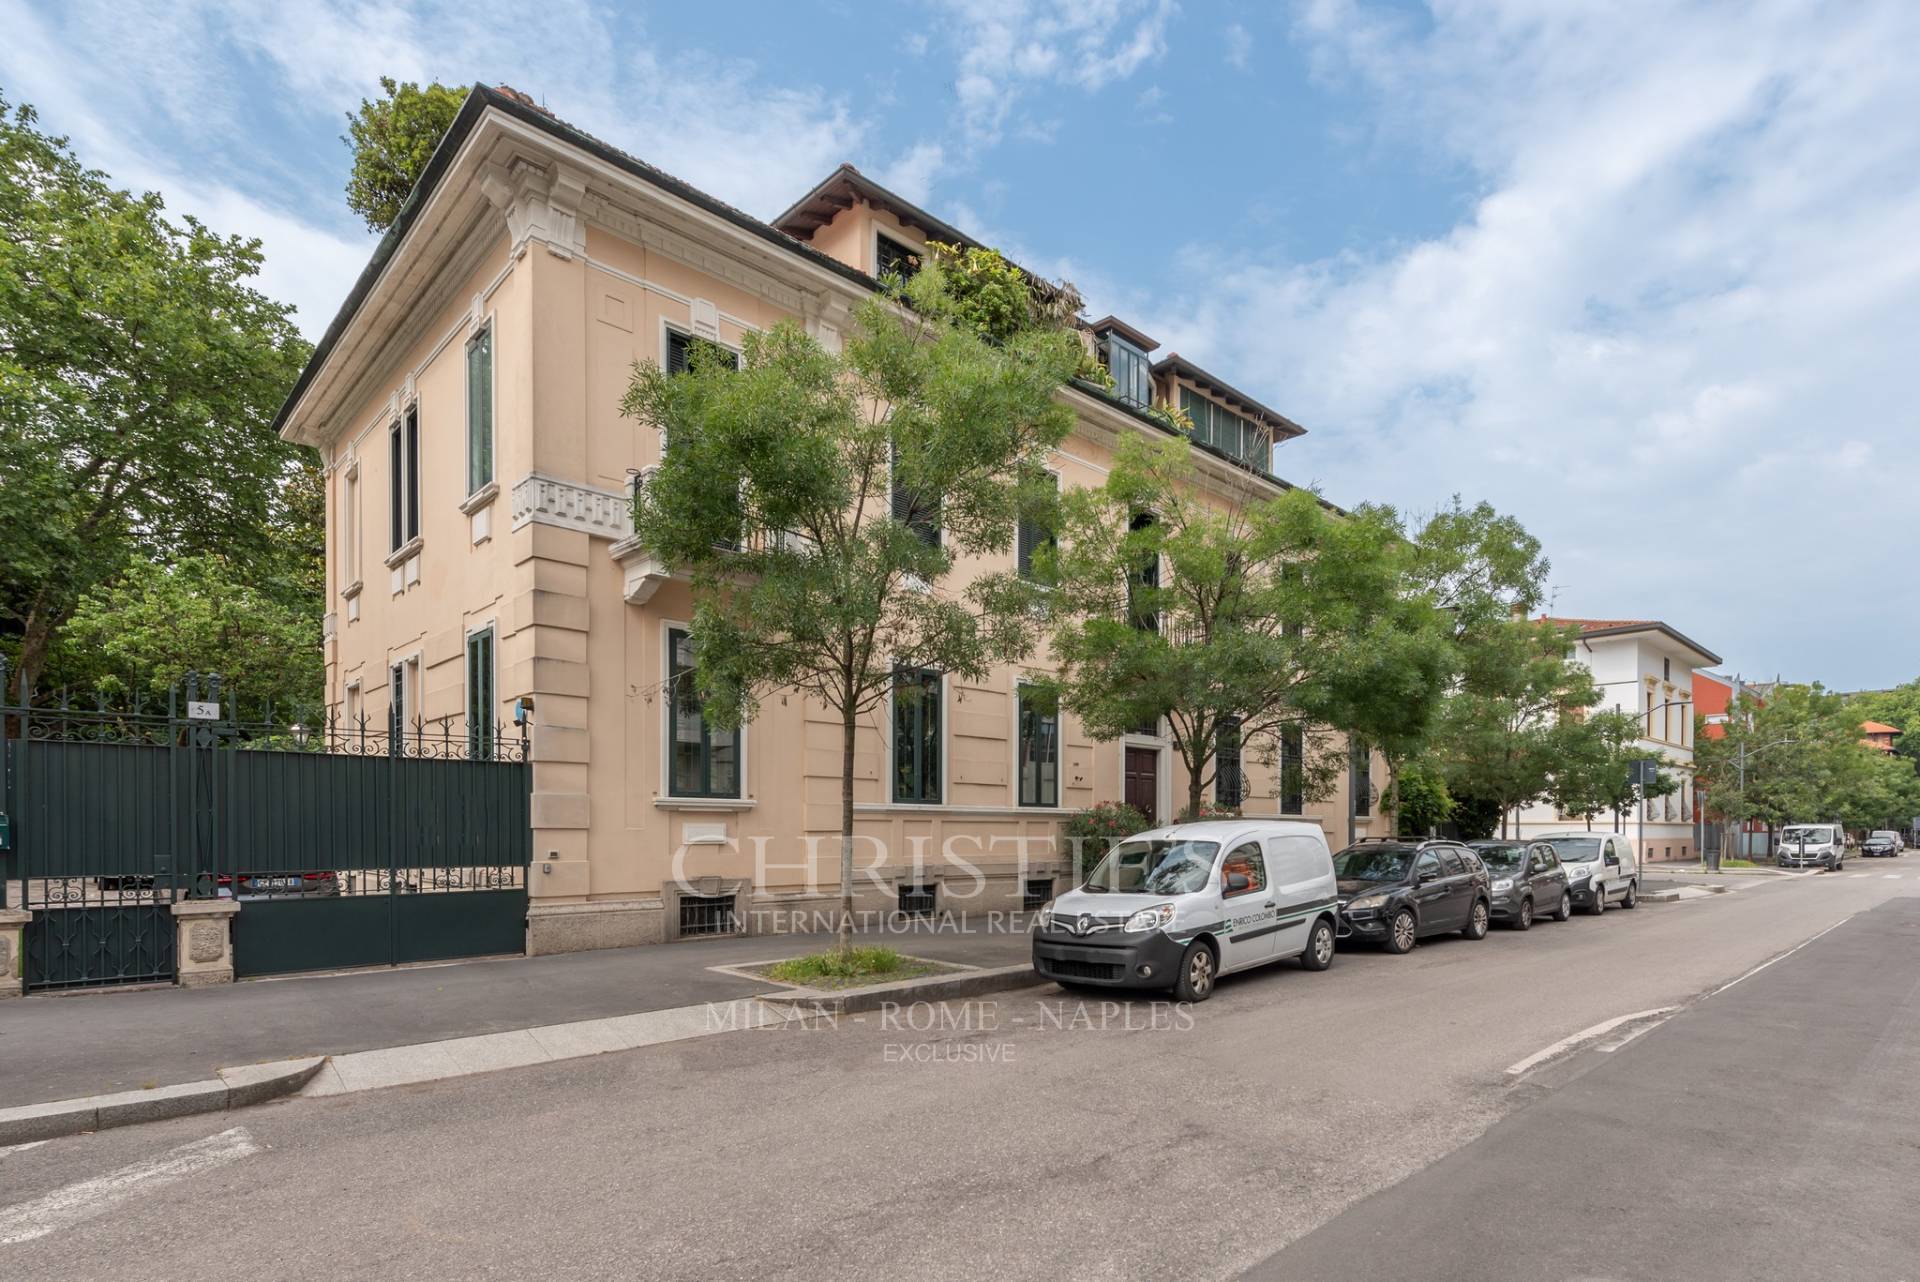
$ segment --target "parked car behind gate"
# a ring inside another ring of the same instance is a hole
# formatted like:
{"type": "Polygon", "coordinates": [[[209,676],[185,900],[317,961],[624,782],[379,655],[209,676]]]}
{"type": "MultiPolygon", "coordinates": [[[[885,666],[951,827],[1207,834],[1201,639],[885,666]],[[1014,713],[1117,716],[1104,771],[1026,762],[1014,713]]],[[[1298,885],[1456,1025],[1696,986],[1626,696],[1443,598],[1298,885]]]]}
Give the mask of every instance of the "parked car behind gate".
{"type": "Polygon", "coordinates": [[[1341,935],[1382,944],[1392,953],[1403,954],[1411,950],[1419,939],[1456,930],[1471,940],[1485,938],[1491,918],[1490,880],[1486,868],[1469,848],[1455,842],[1378,840],[1351,845],[1334,857],[1341,909],[1341,935]]]}
{"type": "Polygon", "coordinates": [[[1486,840],[1468,843],[1489,870],[1492,917],[1519,930],[1528,930],[1537,915],[1552,915],[1558,922],[1570,920],[1573,903],[1567,872],[1551,846],[1545,842],[1521,842],[1486,840]]]}
{"type": "Polygon", "coordinates": [[[1325,971],[1333,959],[1336,921],[1334,875],[1321,827],[1303,822],[1235,820],[1181,824],[1140,833],[1115,844],[1080,887],[1060,896],[1040,910],[1032,945],[1033,967],[1041,976],[1069,985],[1172,989],[1177,1000],[1200,1001],[1210,996],[1218,976],[1297,956],[1309,971],[1325,971]]]}
{"type": "Polygon", "coordinates": [[[1637,906],[1638,863],[1631,839],[1622,834],[1582,832],[1544,834],[1537,839],[1550,845],[1565,868],[1574,904],[1595,915],[1601,914],[1611,903],[1630,910],[1637,906]]]}

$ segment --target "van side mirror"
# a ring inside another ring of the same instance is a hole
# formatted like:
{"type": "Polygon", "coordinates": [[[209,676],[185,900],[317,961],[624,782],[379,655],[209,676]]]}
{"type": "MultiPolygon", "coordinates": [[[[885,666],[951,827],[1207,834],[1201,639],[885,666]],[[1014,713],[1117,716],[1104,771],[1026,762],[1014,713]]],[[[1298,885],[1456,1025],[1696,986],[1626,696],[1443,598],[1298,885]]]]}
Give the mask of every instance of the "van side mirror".
{"type": "Polygon", "coordinates": [[[1226,876],[1225,889],[1228,894],[1243,892],[1251,888],[1250,878],[1244,873],[1232,872],[1226,876]]]}

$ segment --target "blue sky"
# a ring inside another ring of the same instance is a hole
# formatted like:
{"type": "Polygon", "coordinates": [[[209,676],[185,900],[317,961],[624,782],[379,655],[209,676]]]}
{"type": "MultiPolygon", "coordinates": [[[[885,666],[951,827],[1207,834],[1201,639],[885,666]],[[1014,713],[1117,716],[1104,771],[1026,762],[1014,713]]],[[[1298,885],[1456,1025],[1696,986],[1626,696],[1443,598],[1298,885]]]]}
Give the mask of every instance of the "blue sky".
{"type": "Polygon", "coordinates": [[[193,0],[0,0],[0,86],[126,185],[161,190],[172,208],[266,242],[266,289],[296,304],[309,334],[323,329],[372,243],[342,202],[344,116],[381,76],[514,83],[574,122],[761,216],[772,216],[843,158],[1036,269],[1075,280],[1097,313],[1112,310],[1310,428],[1278,453],[1277,469],[1345,504],[1373,498],[1418,514],[1457,492],[1517,513],[1548,545],[1558,614],[1661,618],[1726,656],[1728,669],[1854,688],[1892,684],[1920,673],[1920,584],[1903,517],[1920,483],[1913,376],[1920,311],[1920,5],[1894,0],[1686,3],[1682,0],[1305,0],[1292,4],[1101,0],[675,5],[193,0]]]}

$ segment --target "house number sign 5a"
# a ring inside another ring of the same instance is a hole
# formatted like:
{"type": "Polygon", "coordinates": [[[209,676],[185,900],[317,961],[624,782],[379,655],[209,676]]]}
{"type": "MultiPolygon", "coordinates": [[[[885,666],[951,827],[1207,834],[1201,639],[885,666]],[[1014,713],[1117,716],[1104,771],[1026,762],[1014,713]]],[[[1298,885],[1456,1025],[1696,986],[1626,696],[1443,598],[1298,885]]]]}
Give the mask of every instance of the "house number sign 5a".
{"type": "Polygon", "coordinates": [[[219,703],[210,701],[188,701],[187,706],[187,717],[191,720],[206,720],[210,721],[219,719],[219,703]]]}

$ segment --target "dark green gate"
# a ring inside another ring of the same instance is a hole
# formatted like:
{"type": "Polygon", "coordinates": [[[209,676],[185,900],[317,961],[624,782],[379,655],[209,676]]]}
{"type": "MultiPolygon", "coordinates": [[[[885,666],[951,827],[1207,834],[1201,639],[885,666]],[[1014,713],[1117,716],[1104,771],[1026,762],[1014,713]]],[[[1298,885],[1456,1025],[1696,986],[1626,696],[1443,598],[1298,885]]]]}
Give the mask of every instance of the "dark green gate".
{"type": "Polygon", "coordinates": [[[469,755],[465,736],[416,727],[393,753],[385,736],[356,737],[325,754],[241,753],[233,755],[233,804],[225,827],[244,905],[234,919],[236,973],[246,975],[410,962],[525,951],[530,775],[522,741],[512,743],[509,760],[469,755]],[[272,806],[244,804],[249,797],[275,797],[272,806]]]}
{"type": "Polygon", "coordinates": [[[175,973],[174,903],[185,898],[239,900],[233,923],[237,975],[400,963],[523,951],[531,843],[526,728],[464,727],[453,719],[398,728],[233,719],[216,680],[192,678],[163,707],[53,704],[0,707],[0,908],[11,901],[31,911],[23,960],[27,987],[34,991],[171,980],[175,973]]]}

